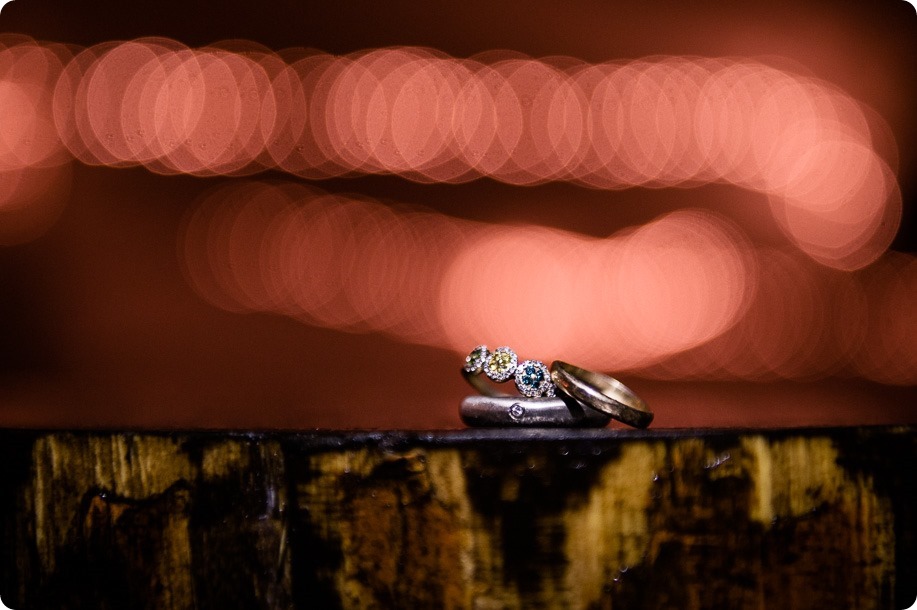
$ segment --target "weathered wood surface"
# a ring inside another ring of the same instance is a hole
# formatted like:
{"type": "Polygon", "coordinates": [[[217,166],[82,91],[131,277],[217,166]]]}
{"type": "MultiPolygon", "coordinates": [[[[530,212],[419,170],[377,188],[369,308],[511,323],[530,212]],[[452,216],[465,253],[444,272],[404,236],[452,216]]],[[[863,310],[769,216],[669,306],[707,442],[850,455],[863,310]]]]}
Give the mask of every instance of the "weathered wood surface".
{"type": "Polygon", "coordinates": [[[0,488],[2,546],[0,596],[12,609],[55,608],[131,609],[240,608],[905,608],[917,594],[917,492],[915,427],[765,431],[554,431],[478,430],[438,433],[133,433],[0,431],[3,472],[0,488]]]}

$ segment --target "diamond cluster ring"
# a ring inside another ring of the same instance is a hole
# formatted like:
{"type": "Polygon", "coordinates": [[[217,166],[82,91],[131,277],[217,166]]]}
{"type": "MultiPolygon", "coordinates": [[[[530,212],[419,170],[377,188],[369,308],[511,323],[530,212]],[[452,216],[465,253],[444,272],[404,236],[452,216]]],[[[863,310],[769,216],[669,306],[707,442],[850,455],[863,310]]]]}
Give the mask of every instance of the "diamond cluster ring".
{"type": "Polygon", "coordinates": [[[514,350],[506,346],[490,351],[486,345],[478,345],[466,358],[462,371],[465,379],[483,395],[494,397],[505,396],[483,381],[482,374],[494,382],[501,383],[513,378],[520,394],[529,398],[544,397],[554,397],[556,388],[548,368],[543,362],[535,360],[526,360],[520,363],[514,350]]]}
{"type": "Polygon", "coordinates": [[[611,418],[638,428],[645,428],[653,421],[653,415],[646,403],[617,379],[557,360],[549,368],[539,360],[527,360],[520,362],[514,350],[505,346],[492,351],[485,345],[478,345],[467,355],[462,371],[463,376],[482,396],[469,396],[461,403],[460,414],[466,424],[474,426],[545,426],[564,427],[605,426],[611,418]],[[514,397],[499,391],[484,378],[502,384],[512,377],[521,396],[514,397]]]}

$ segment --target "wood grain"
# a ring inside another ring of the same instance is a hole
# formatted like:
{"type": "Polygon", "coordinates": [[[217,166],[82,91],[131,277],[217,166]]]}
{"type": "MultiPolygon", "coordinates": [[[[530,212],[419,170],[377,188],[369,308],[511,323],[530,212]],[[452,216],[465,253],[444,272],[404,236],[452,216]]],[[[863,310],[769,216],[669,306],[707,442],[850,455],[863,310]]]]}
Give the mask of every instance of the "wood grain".
{"type": "Polygon", "coordinates": [[[375,433],[65,432],[2,431],[0,498],[3,567],[0,596],[10,608],[628,608],[904,608],[917,594],[915,431],[914,427],[755,431],[477,430],[432,433],[384,432],[375,433]]]}

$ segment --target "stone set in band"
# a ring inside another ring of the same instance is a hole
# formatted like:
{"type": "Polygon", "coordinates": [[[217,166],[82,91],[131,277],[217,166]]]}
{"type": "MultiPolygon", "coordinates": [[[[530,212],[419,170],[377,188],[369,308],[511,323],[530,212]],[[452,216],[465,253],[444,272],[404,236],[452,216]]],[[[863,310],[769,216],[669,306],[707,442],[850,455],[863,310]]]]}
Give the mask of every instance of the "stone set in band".
{"type": "Polygon", "coordinates": [[[501,347],[491,351],[484,345],[479,345],[466,357],[462,372],[465,379],[480,392],[482,396],[469,396],[461,402],[460,415],[466,424],[473,426],[602,427],[612,418],[638,428],[645,428],[652,422],[653,416],[646,403],[622,383],[610,376],[580,368],[561,361],[554,361],[549,369],[543,362],[528,359],[519,364],[517,354],[509,347],[501,347]],[[513,378],[521,396],[515,397],[500,393],[483,380],[482,375],[499,384],[513,378]]]}
{"type": "Polygon", "coordinates": [[[460,414],[463,421],[469,426],[482,427],[605,427],[609,422],[611,417],[597,410],[581,406],[569,399],[553,398],[528,398],[517,396],[506,396],[498,397],[479,395],[465,397],[461,404],[460,414]]]}

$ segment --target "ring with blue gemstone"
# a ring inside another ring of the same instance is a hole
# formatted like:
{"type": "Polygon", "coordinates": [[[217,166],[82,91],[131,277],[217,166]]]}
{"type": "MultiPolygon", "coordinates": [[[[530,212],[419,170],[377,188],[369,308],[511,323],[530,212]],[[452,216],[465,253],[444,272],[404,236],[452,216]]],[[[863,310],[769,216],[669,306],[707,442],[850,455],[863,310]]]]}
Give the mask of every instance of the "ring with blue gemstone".
{"type": "Polygon", "coordinates": [[[515,381],[517,388],[522,395],[529,397],[539,397],[546,396],[553,397],[555,394],[555,385],[551,379],[550,372],[545,364],[536,360],[526,360],[517,366],[515,373],[515,381]]]}
{"type": "Polygon", "coordinates": [[[525,360],[520,364],[517,354],[512,348],[505,346],[499,347],[491,351],[487,346],[482,344],[475,347],[467,356],[462,371],[463,377],[477,390],[483,395],[493,397],[506,396],[484,381],[485,377],[496,383],[501,383],[513,378],[517,388],[522,395],[530,398],[555,396],[555,387],[548,368],[543,362],[535,360],[525,360]]]}

